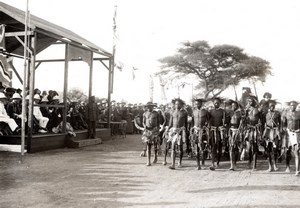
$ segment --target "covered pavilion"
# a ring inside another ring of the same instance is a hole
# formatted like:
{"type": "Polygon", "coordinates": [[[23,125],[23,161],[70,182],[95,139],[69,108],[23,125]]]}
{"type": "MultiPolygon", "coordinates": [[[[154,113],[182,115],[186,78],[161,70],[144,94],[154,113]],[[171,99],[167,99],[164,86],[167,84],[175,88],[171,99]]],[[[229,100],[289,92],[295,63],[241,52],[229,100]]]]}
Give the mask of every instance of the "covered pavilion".
{"type": "MultiPolygon", "coordinates": [[[[59,106],[47,105],[50,107],[63,107],[63,132],[67,131],[66,130],[67,100],[68,84],[68,70],[70,61],[82,61],[87,63],[89,67],[89,88],[88,93],[89,99],[92,95],[93,62],[98,60],[108,71],[108,91],[107,98],[109,106],[108,111],[110,111],[110,102],[113,85],[113,79],[114,59],[113,55],[105,50],[71,31],[35,16],[11,6],[0,2],[0,24],[1,28],[0,32],[0,56],[2,56],[1,62],[5,68],[11,68],[15,75],[23,85],[23,101],[22,110],[26,112],[25,101],[26,91],[29,92],[28,125],[28,133],[26,137],[26,144],[27,152],[31,152],[32,143],[33,109],[33,93],[35,86],[35,71],[42,63],[57,62],[64,62],[63,106],[59,106]],[[38,59],[37,55],[43,51],[47,50],[50,46],[60,44],[64,49],[64,57],[60,58],[38,59]],[[9,61],[10,57],[16,57],[24,60],[24,75],[23,80],[13,63],[9,61]]],[[[22,125],[22,140],[24,140],[25,125],[22,125]]],[[[108,115],[108,126],[110,126],[110,119],[108,115]]]]}

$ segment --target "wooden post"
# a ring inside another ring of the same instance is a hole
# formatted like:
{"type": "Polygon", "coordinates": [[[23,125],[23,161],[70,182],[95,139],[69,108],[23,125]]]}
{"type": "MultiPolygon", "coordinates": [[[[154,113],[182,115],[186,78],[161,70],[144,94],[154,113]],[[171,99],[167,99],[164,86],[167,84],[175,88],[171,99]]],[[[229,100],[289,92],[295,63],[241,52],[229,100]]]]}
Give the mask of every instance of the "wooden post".
{"type": "Polygon", "coordinates": [[[91,59],[90,64],[89,79],[89,100],[92,95],[93,81],[93,52],[91,52],[91,59]]]}
{"type": "Polygon", "coordinates": [[[35,64],[36,46],[36,32],[35,32],[33,37],[31,37],[31,42],[30,44],[33,49],[32,54],[30,58],[30,65],[29,84],[29,102],[28,121],[28,135],[27,148],[27,152],[31,152],[31,142],[32,138],[33,122],[33,100],[34,86],[35,68],[35,64]]]}
{"type": "Polygon", "coordinates": [[[67,99],[68,81],[68,76],[69,58],[69,43],[66,43],[65,48],[65,58],[64,75],[64,82],[63,99],[64,104],[63,117],[63,126],[62,130],[65,134],[66,130],[67,114],[67,99]]]}
{"type": "Polygon", "coordinates": [[[107,120],[108,122],[107,126],[109,126],[106,128],[110,128],[111,118],[111,88],[112,82],[111,84],[112,80],[112,70],[114,66],[113,65],[113,56],[109,61],[108,79],[108,99],[107,97],[108,101],[108,113],[107,118],[108,116],[107,120]]]}
{"type": "Polygon", "coordinates": [[[21,156],[25,155],[24,154],[25,144],[25,121],[27,113],[26,99],[26,95],[27,81],[28,74],[27,65],[28,67],[27,60],[27,39],[27,34],[28,26],[27,28],[28,20],[28,4],[29,4],[28,0],[27,0],[26,5],[25,20],[25,24],[24,22],[25,27],[24,46],[24,76],[23,88],[22,107],[22,118],[21,129],[21,156]]]}

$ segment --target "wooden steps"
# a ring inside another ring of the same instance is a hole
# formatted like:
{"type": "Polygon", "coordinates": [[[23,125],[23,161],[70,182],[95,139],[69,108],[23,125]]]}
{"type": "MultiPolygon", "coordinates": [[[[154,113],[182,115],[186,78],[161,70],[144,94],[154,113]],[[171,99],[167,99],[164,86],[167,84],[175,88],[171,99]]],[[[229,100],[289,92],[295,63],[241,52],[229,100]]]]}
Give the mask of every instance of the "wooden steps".
{"type": "Polygon", "coordinates": [[[90,139],[86,139],[80,140],[72,138],[68,138],[67,141],[67,147],[72,148],[78,148],[88,146],[100,144],[102,143],[102,139],[100,138],[90,139]]]}
{"type": "MultiPolygon", "coordinates": [[[[76,148],[86,146],[99,144],[103,141],[111,140],[111,129],[96,129],[97,139],[88,139],[88,134],[86,130],[75,131],[77,137],[70,137],[67,133],[63,133],[53,134],[55,133],[37,134],[33,135],[30,144],[28,144],[28,136],[25,137],[25,147],[28,153],[32,153],[54,149],[69,147],[73,147],[76,148]]],[[[0,136],[0,144],[4,144],[21,145],[21,135],[10,135],[8,136],[0,136]]]]}

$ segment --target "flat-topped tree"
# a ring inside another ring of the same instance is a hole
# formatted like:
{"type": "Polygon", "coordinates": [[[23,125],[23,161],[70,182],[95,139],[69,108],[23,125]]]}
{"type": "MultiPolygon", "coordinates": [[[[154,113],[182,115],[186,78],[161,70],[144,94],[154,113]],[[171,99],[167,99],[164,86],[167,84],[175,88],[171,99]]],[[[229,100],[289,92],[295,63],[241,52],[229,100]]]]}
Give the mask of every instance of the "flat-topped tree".
{"type": "Polygon", "coordinates": [[[243,80],[250,79],[254,81],[259,81],[264,82],[266,77],[271,74],[269,62],[261,58],[247,55],[241,48],[231,45],[217,45],[211,48],[209,44],[205,41],[197,41],[193,42],[186,42],[182,43],[182,47],[178,49],[176,55],[165,57],[159,60],[161,63],[161,70],[158,74],[170,80],[182,79],[182,78],[193,75],[200,81],[198,87],[203,93],[205,98],[210,96],[214,97],[219,95],[230,86],[239,84],[243,80]]]}

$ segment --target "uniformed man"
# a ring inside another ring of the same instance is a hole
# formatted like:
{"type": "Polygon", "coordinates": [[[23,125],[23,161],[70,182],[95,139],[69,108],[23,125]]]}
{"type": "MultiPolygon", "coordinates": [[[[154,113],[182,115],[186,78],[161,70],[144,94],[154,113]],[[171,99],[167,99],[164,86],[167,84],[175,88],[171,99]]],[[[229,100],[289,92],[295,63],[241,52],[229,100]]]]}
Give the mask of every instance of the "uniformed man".
{"type": "Polygon", "coordinates": [[[290,101],[289,104],[290,110],[286,112],[286,114],[283,118],[283,122],[284,130],[287,130],[288,136],[287,146],[288,148],[286,159],[286,163],[287,167],[286,172],[290,172],[291,151],[293,151],[295,158],[295,162],[296,170],[295,175],[298,176],[299,174],[299,153],[300,133],[300,112],[296,111],[297,106],[298,102],[294,101],[290,101]]]}
{"type": "Polygon", "coordinates": [[[200,155],[201,153],[202,165],[204,165],[205,157],[204,150],[207,149],[208,143],[209,130],[208,128],[209,116],[209,112],[203,106],[204,99],[195,99],[195,108],[193,109],[191,127],[192,125],[190,132],[190,140],[192,145],[191,145],[193,149],[196,148],[196,155],[197,169],[199,170],[201,169],[200,160],[200,155]]]}

